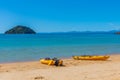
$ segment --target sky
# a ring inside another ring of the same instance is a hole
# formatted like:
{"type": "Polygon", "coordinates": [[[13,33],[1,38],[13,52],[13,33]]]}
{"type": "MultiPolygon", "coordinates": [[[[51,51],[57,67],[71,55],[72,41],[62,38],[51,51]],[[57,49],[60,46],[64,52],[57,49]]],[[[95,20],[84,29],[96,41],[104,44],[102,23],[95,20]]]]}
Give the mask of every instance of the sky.
{"type": "Polygon", "coordinates": [[[7,30],[18,25],[22,25],[27,26],[31,28],[37,32],[58,32],[77,31],[103,31],[116,30],[120,30],[120,0],[0,0],[0,33],[4,33],[7,30]]]}

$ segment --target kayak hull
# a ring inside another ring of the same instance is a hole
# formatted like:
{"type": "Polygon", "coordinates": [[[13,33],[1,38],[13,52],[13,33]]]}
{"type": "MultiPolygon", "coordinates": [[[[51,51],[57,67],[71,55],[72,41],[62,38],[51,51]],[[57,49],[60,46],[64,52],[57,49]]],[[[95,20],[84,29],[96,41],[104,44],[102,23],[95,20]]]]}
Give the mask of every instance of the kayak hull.
{"type": "Polygon", "coordinates": [[[73,59],[78,60],[106,60],[111,56],[73,56],[73,59]]]}
{"type": "Polygon", "coordinates": [[[52,60],[48,60],[42,59],[39,61],[43,64],[52,65],[54,65],[54,61],[52,60]]]}
{"type": "MultiPolygon", "coordinates": [[[[50,60],[42,59],[39,61],[43,64],[50,65],[55,65],[56,63],[56,61],[51,59],[50,60]]],[[[59,66],[63,65],[63,61],[61,60],[60,60],[57,62],[57,66],[59,66]]]]}

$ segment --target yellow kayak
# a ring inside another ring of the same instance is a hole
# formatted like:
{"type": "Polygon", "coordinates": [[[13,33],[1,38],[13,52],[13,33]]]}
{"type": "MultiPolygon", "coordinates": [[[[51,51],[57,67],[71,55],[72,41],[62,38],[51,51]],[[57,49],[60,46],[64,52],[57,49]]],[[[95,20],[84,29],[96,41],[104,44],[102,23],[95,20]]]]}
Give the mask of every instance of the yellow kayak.
{"type": "Polygon", "coordinates": [[[78,60],[106,60],[111,56],[90,56],[86,55],[84,56],[73,56],[73,59],[78,60]]]}
{"type": "Polygon", "coordinates": [[[43,64],[51,65],[62,66],[63,65],[63,61],[62,60],[58,60],[48,59],[40,59],[40,62],[43,64]]]}

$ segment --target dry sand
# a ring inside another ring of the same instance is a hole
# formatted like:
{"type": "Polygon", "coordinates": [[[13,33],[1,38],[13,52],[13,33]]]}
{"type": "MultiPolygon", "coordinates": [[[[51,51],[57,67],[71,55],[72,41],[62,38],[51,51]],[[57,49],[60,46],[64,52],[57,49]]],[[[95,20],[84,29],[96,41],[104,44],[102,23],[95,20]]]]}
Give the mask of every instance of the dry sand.
{"type": "Polygon", "coordinates": [[[0,80],[120,80],[120,55],[111,55],[111,57],[106,61],[89,61],[73,60],[72,58],[68,59],[63,59],[64,63],[65,66],[61,67],[50,66],[42,64],[38,61],[30,62],[22,62],[14,63],[0,64],[0,80]]]}

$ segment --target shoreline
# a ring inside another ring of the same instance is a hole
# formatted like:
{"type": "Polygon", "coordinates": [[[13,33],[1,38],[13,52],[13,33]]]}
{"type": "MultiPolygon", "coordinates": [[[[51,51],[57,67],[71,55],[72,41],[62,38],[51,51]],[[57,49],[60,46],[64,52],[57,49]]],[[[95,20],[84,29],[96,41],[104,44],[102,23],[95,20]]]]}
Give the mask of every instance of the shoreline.
{"type": "MultiPolygon", "coordinates": [[[[19,63],[23,63],[32,62],[36,62],[40,60],[41,59],[37,60],[33,60],[21,61],[15,61],[11,62],[13,61],[9,62],[0,62],[0,64],[8,64],[19,63]]],[[[105,54],[108,55],[112,56],[116,55],[120,55],[120,53],[113,53],[115,54],[112,53],[110,54],[105,54]]],[[[72,57],[73,56],[69,57],[62,57],[57,59],[71,59],[72,57]]],[[[102,55],[101,53],[100,55],[102,55]]],[[[56,56],[56,58],[57,58],[57,57],[56,56]]]]}
{"type": "Polygon", "coordinates": [[[0,64],[0,74],[1,80],[119,80],[120,78],[120,68],[119,70],[120,64],[120,54],[115,54],[110,55],[110,58],[106,61],[97,61],[75,60],[71,58],[63,59],[62,58],[64,66],[61,67],[51,66],[46,65],[42,64],[38,61],[32,61],[22,62],[8,63],[0,64]],[[44,79],[41,79],[42,78],[44,79]]]}

